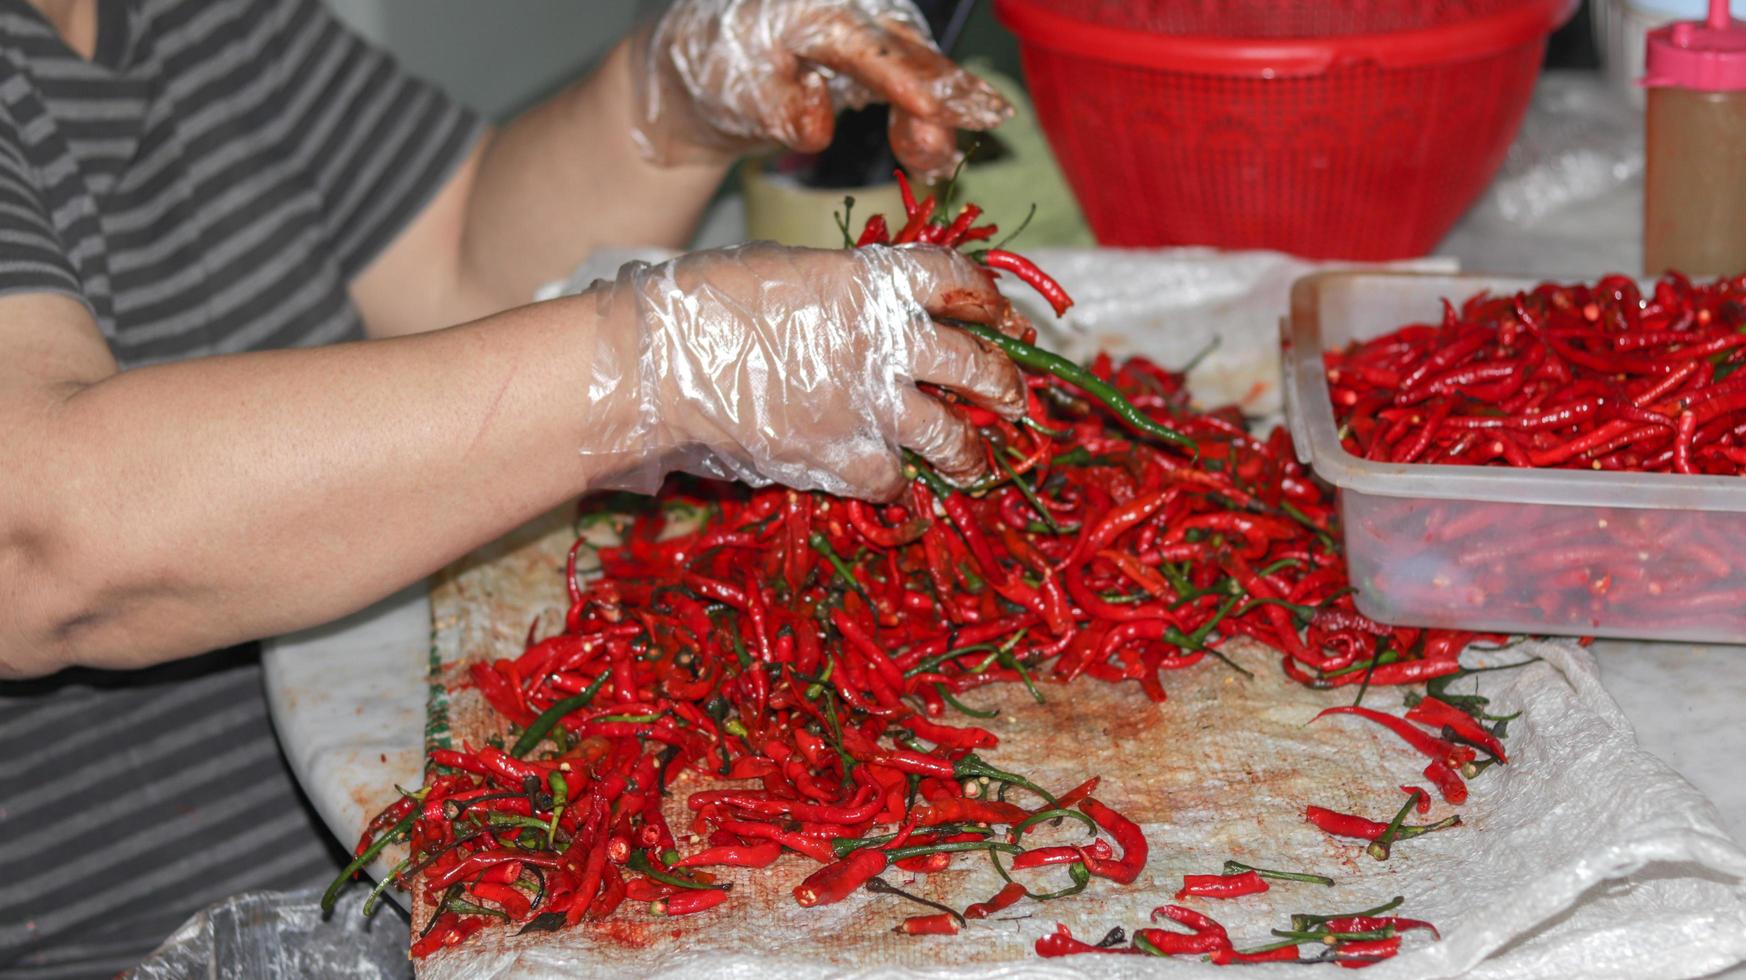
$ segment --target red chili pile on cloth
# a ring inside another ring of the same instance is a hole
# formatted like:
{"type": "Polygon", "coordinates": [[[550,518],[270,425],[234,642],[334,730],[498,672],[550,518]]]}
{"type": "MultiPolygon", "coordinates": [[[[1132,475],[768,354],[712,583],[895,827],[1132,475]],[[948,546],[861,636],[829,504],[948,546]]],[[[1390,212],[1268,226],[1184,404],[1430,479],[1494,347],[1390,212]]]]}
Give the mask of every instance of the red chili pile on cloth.
{"type": "MultiPolygon", "coordinates": [[[[1012,338],[987,337],[1028,371],[1030,418],[1018,426],[964,403],[960,408],[982,429],[995,477],[975,488],[952,488],[922,467],[903,498],[886,506],[782,489],[675,481],[635,517],[591,584],[569,571],[570,604],[562,632],[530,641],[521,656],[473,664],[470,679],[510,727],[509,743],[432,751],[425,783],[371,821],[334,893],[390,840],[409,839],[411,856],[387,879],[421,890],[434,914],[415,925],[415,956],[458,943],[493,920],[536,931],[612,915],[626,899],[665,916],[697,913],[731,901],[730,886],[704,867],[766,867],[788,852],[819,863],[793,887],[800,906],[835,903],[891,868],[936,873],[971,851],[1015,883],[963,912],[970,917],[1081,892],[1095,878],[1131,884],[1147,862],[1146,838],[1134,822],[1097,801],[1097,777],[1059,795],[982,758],[999,740],[964,699],[982,685],[1018,682],[1033,692],[1082,677],[1137,684],[1152,700],[1165,701],[1167,673],[1214,659],[1232,638],[1249,637],[1282,652],[1289,675],[1313,686],[1405,684],[1453,673],[1471,634],[1381,626],[1357,613],[1331,525],[1332,495],[1301,471],[1283,430],[1257,439],[1236,411],[1192,412],[1180,376],[1140,359],[1080,367],[1012,338]],[[690,827],[703,846],[681,851],[661,809],[668,787],[685,770],[736,783],[689,794],[690,827]],[[1025,847],[1029,828],[1065,818],[1097,837],[1079,846],[1025,847]],[[702,518],[679,534],[667,519],[677,509],[702,518]]],[[[969,205],[951,222],[932,222],[932,200],[914,204],[895,241],[977,242],[992,236],[969,205]]],[[[1062,308],[1067,295],[1026,261],[999,260],[1062,308]]],[[[907,920],[898,932],[947,934],[963,921],[957,912],[907,920]]],[[[884,219],[875,215],[861,241],[883,241],[884,219]]]]}
{"type": "Polygon", "coordinates": [[[1366,460],[1734,475],[1746,472],[1746,375],[1736,374],[1746,359],[1746,275],[1700,285],[1670,273],[1646,296],[1625,276],[1609,276],[1592,285],[1541,284],[1531,292],[1510,296],[1476,295],[1457,308],[1446,302],[1441,325],[1414,324],[1325,357],[1332,396],[1345,447],[1366,460]]]}

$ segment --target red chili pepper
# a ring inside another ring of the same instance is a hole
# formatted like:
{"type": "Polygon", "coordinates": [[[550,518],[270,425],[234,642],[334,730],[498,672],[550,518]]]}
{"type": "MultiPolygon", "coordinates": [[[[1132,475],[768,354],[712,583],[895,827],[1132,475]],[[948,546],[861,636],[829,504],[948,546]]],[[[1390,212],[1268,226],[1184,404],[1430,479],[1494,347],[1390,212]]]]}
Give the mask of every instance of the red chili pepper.
{"type": "Polygon", "coordinates": [[[908,917],[892,931],[905,935],[956,935],[960,932],[957,916],[947,913],[937,913],[930,915],[921,915],[908,917]]]}
{"type": "Polygon", "coordinates": [[[1256,953],[1245,953],[1226,948],[1211,951],[1210,961],[1217,965],[1247,964],[1277,962],[1297,962],[1300,958],[1298,945],[1290,945],[1256,953]]]}
{"type": "Polygon", "coordinates": [[[728,892],[717,889],[688,889],[655,901],[651,905],[651,910],[655,915],[680,916],[705,911],[721,904],[726,900],[728,892]]]}
{"type": "Polygon", "coordinates": [[[1341,967],[1356,968],[1370,965],[1375,962],[1392,957],[1398,953],[1401,940],[1398,936],[1385,939],[1377,940],[1342,942],[1336,945],[1333,950],[1337,962],[1341,967]]]}
{"type": "Polygon", "coordinates": [[[1150,918],[1155,922],[1162,916],[1187,927],[1209,948],[1230,947],[1228,933],[1222,925],[1207,915],[1179,905],[1167,905],[1153,909],[1150,918]]]}
{"type": "Polygon", "coordinates": [[[1013,882],[1006,885],[994,896],[986,901],[972,904],[963,912],[966,919],[984,918],[1010,907],[1029,894],[1023,885],[1013,882]]]}
{"type": "Polygon", "coordinates": [[[1416,750],[1435,762],[1445,766],[1455,767],[1461,764],[1457,747],[1444,739],[1429,735],[1414,727],[1404,719],[1379,711],[1359,706],[1336,706],[1322,710],[1312,721],[1318,720],[1330,714],[1351,714],[1384,726],[1394,733],[1416,750]]]}
{"type": "Polygon", "coordinates": [[[679,887],[657,882],[645,877],[639,876],[628,880],[625,885],[626,899],[637,902],[653,902],[668,897],[681,891],[679,887]]]}
{"type": "Polygon", "coordinates": [[[940,238],[940,244],[948,248],[955,248],[963,241],[963,237],[968,231],[973,223],[982,213],[982,208],[974,204],[966,203],[950,225],[945,229],[940,238]]]}
{"type": "Polygon", "coordinates": [[[1033,848],[1012,857],[1011,867],[1016,870],[1075,863],[1083,860],[1086,853],[1104,861],[1113,858],[1114,852],[1107,842],[1100,838],[1087,846],[1052,846],[1033,848]]]}
{"type": "Polygon", "coordinates": [[[454,913],[443,913],[437,920],[434,927],[413,943],[410,952],[413,958],[422,958],[439,949],[457,945],[485,926],[488,920],[482,916],[459,916],[454,913]]]}
{"type": "Polygon", "coordinates": [[[1426,696],[1406,714],[1407,719],[1438,729],[1445,727],[1452,729],[1459,737],[1480,747],[1497,759],[1500,764],[1506,764],[1508,760],[1502,743],[1476,719],[1472,715],[1434,697],[1426,696]]]}
{"type": "Polygon", "coordinates": [[[873,214],[868,220],[855,244],[856,248],[874,244],[882,245],[890,243],[890,233],[885,219],[882,214],[873,214]]]}
{"type": "Polygon", "coordinates": [[[1398,787],[1413,798],[1416,812],[1421,815],[1428,813],[1430,808],[1430,799],[1428,794],[1419,787],[1408,785],[1398,787]]]}
{"type": "Polygon", "coordinates": [[[907,176],[900,167],[894,171],[894,177],[899,189],[906,217],[913,216],[917,209],[917,202],[907,176]]]}
{"type": "Polygon", "coordinates": [[[1135,945],[1143,950],[1148,946],[1162,955],[1182,955],[1215,954],[1230,947],[1228,939],[1216,932],[1199,932],[1188,934],[1155,928],[1135,929],[1134,937],[1135,945]]]}
{"type": "Polygon", "coordinates": [[[1082,848],[1082,858],[1088,871],[1095,876],[1107,878],[1122,884],[1129,884],[1136,880],[1146,864],[1149,848],[1144,833],[1138,825],[1093,798],[1088,798],[1079,803],[1079,809],[1093,819],[1123,849],[1120,859],[1101,859],[1082,848]]]}
{"type": "Polygon", "coordinates": [[[1270,885],[1256,871],[1251,870],[1231,875],[1203,874],[1189,874],[1184,876],[1182,888],[1176,892],[1175,899],[1181,900],[1191,896],[1223,899],[1239,897],[1269,891],[1270,885]]]}
{"type": "Polygon", "coordinates": [[[935,874],[943,872],[949,869],[952,859],[952,854],[948,852],[937,852],[931,854],[921,855],[905,858],[895,862],[895,866],[905,871],[920,874],[935,874]]]}
{"type": "Polygon", "coordinates": [[[528,917],[531,907],[529,898],[522,892],[509,885],[487,881],[482,881],[471,884],[470,889],[478,898],[494,903],[506,913],[512,920],[519,921],[528,917]]]}
{"type": "Polygon", "coordinates": [[[1109,947],[1100,947],[1075,939],[1066,925],[1058,923],[1054,933],[1047,934],[1037,939],[1034,947],[1037,954],[1042,957],[1048,958],[1087,953],[1131,954],[1138,951],[1129,948],[1109,947]]]}
{"type": "Polygon", "coordinates": [[[902,718],[898,723],[913,732],[919,737],[927,740],[944,749],[968,749],[993,748],[999,745],[999,738],[985,729],[971,726],[961,727],[935,724],[919,717],[902,718]]]}
{"type": "Polygon", "coordinates": [[[1389,916],[1346,916],[1326,920],[1322,925],[1327,931],[1343,933],[1368,932],[1391,927],[1397,931],[1420,929],[1429,931],[1435,939],[1440,939],[1440,933],[1431,923],[1421,920],[1389,916]]]}
{"type": "Polygon", "coordinates": [[[1030,812],[1014,804],[998,800],[986,800],[958,797],[939,801],[917,810],[918,826],[927,827],[950,823],[981,823],[1007,825],[1019,824],[1031,816],[1030,812]]]}
{"type": "Polygon", "coordinates": [[[983,261],[989,268],[1010,272],[1037,291],[1050,305],[1057,317],[1063,315],[1073,304],[1073,300],[1062,287],[1027,258],[1004,250],[992,249],[982,254],[983,261]]]}
{"type": "Polygon", "coordinates": [[[1368,819],[1338,812],[1314,805],[1307,805],[1305,811],[1306,820],[1331,835],[1368,840],[1375,840],[1387,830],[1387,823],[1379,823],[1368,819]]]}
{"type": "Polygon", "coordinates": [[[719,865],[736,867],[763,868],[773,864],[781,855],[782,845],[773,840],[755,845],[733,845],[714,847],[683,857],[672,864],[677,868],[702,867],[719,865]]]}
{"type": "Polygon", "coordinates": [[[1467,788],[1459,773],[1454,769],[1437,761],[1432,761],[1426,767],[1423,774],[1438,790],[1444,801],[1452,805],[1460,805],[1466,801],[1468,794],[1467,788]]]}
{"type": "Polygon", "coordinates": [[[847,857],[814,872],[793,890],[796,902],[804,908],[835,903],[862,886],[871,878],[885,869],[888,861],[885,852],[877,849],[865,848],[850,853],[847,857]]]}

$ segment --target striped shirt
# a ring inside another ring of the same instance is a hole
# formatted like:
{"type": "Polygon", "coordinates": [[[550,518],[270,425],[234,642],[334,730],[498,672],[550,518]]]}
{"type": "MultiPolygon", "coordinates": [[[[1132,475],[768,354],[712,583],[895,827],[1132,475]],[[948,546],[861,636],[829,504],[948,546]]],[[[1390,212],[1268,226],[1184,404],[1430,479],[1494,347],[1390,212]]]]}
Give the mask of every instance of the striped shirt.
{"type": "MultiPolygon", "coordinates": [[[[71,51],[52,27],[23,0],[0,0],[0,294],[49,291],[86,304],[123,367],[226,352],[323,344],[363,335],[345,287],[433,197],[477,139],[479,121],[348,32],[315,0],[100,0],[98,46],[89,62],[71,51]]],[[[132,965],[198,908],[244,890],[297,888],[332,877],[342,858],[292,781],[267,721],[256,651],[243,648],[133,674],[74,671],[36,682],[0,684],[0,976],[107,976],[132,965]]]]}

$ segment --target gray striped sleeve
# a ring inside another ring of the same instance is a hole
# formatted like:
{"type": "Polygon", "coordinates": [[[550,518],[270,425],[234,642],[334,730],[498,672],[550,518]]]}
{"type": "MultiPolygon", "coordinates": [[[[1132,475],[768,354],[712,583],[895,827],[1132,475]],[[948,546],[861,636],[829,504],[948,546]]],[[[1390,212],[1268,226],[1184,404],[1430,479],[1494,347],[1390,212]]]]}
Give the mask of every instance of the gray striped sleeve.
{"type": "Polygon", "coordinates": [[[17,128],[10,118],[0,119],[0,295],[24,292],[59,292],[84,300],[80,281],[56,232],[48,207],[20,150],[21,144],[17,128]]]}
{"type": "Polygon", "coordinates": [[[291,125],[300,134],[304,163],[325,203],[324,220],[341,269],[348,278],[355,276],[412,221],[464,159],[484,128],[479,118],[433,86],[404,72],[392,57],[351,32],[315,0],[290,0],[279,5],[287,27],[278,50],[288,52],[283,71],[285,105],[298,107],[303,115],[291,125]]]}

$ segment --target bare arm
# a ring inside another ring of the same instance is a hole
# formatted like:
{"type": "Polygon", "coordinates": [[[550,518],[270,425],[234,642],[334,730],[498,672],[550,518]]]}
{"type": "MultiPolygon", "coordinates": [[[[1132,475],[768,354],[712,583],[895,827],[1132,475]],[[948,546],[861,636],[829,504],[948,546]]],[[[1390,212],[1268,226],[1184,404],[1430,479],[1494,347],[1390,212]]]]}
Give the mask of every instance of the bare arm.
{"type": "Polygon", "coordinates": [[[416,220],[352,284],[351,291],[373,336],[397,336],[481,317],[529,301],[538,285],[564,277],[596,247],[618,245],[682,247],[690,239],[704,208],[728,168],[724,161],[661,168],[647,161],[632,142],[630,42],[618,44],[595,71],[486,137],[416,220]]]}
{"type": "Polygon", "coordinates": [[[912,446],[948,475],[970,480],[986,466],[969,426],[911,384],[915,379],[954,387],[1009,415],[1023,411],[1023,385],[1011,363],[958,332],[933,325],[930,315],[1020,327],[1010,307],[969,260],[939,249],[801,250],[765,245],[694,254],[661,266],[629,268],[601,289],[429,333],[322,348],[226,355],[119,372],[87,310],[71,299],[50,293],[0,297],[0,623],[0,677],[44,673],[66,665],[139,666],[330,620],[376,600],[606,479],[634,469],[648,482],[678,461],[714,472],[882,497],[904,485],[895,446],[912,446]]]}
{"type": "Polygon", "coordinates": [[[65,296],[37,294],[0,298],[0,470],[0,595],[8,612],[0,629],[0,676],[30,674],[73,663],[115,667],[145,664],[328,620],[383,596],[583,490],[601,467],[574,453],[590,420],[574,393],[584,373],[582,337],[596,325],[589,302],[569,300],[514,310],[480,323],[397,340],[209,358],[118,373],[87,311],[65,296]]]}

